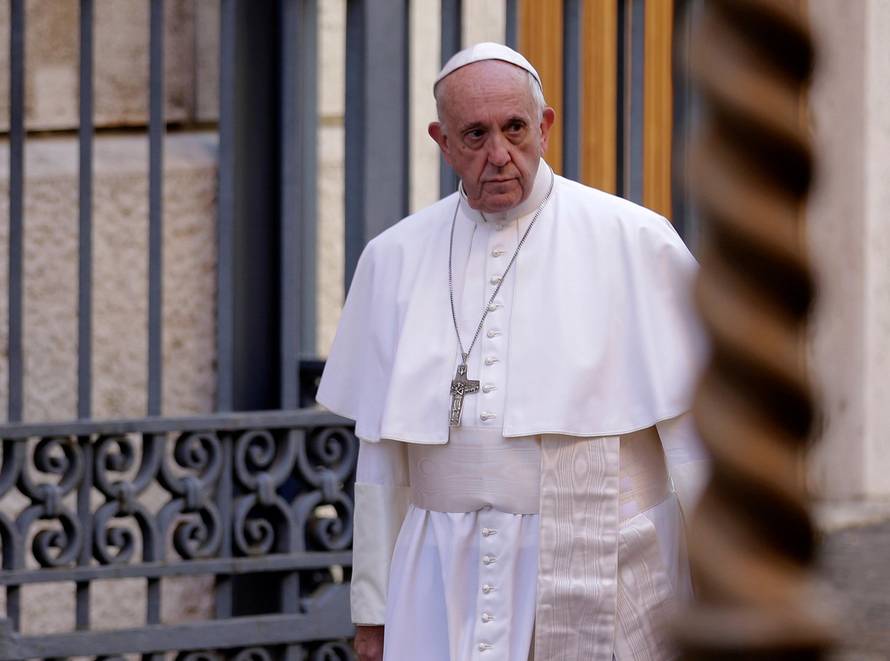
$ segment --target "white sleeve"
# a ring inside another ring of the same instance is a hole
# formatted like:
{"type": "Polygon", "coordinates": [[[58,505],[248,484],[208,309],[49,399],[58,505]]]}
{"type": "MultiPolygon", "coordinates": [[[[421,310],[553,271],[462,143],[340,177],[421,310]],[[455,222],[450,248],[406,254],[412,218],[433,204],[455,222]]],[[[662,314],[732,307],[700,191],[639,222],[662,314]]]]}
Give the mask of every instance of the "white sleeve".
{"type": "Polygon", "coordinates": [[[707,481],[709,470],[709,457],[699,437],[690,411],[679,416],[656,424],[665,454],[667,469],[683,510],[687,517],[691,514],[707,481]]]}
{"type": "Polygon", "coordinates": [[[353,551],[353,566],[351,588],[351,610],[353,623],[363,625],[380,625],[384,623],[387,588],[392,554],[398,534],[408,506],[410,493],[405,443],[384,440],[372,442],[361,439],[356,476],[353,551]]]}

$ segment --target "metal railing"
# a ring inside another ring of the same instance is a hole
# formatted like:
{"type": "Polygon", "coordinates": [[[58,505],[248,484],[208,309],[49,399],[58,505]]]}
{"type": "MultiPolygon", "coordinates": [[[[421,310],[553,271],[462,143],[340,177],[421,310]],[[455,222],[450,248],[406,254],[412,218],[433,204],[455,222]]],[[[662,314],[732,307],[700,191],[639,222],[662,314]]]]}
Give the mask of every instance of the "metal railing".
{"type": "Polygon", "coordinates": [[[0,584],[6,587],[8,620],[0,621],[0,659],[16,659],[200,651],[204,654],[284,645],[287,658],[351,658],[344,638],[350,636],[347,589],[350,570],[353,502],[352,479],[359,443],[348,426],[333,414],[305,410],[293,412],[237,413],[189,418],[147,418],[131,420],[8,426],[3,430],[0,499],[15,496],[28,502],[15,518],[0,514],[3,567],[0,584]],[[76,583],[76,630],[70,633],[27,635],[20,634],[20,589],[27,584],[76,583]],[[103,631],[91,630],[90,589],[98,580],[134,578],[146,580],[145,627],[103,631]],[[161,623],[161,580],[169,576],[210,575],[216,579],[214,620],[184,624],[161,623]],[[278,592],[264,595],[264,615],[234,616],[233,577],[261,573],[275,573],[278,592]]]}

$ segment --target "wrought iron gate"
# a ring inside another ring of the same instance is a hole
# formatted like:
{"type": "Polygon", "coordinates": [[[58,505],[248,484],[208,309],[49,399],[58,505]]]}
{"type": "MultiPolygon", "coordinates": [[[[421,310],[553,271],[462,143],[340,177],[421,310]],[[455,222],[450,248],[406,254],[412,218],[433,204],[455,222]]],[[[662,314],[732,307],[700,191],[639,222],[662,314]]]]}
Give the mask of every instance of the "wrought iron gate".
{"type": "Polygon", "coordinates": [[[309,407],[320,364],[300,354],[312,319],[315,144],[316,0],[262,2],[220,1],[220,84],[218,224],[216,414],[175,419],[162,414],[162,316],[164,113],[164,0],[150,0],[149,115],[148,356],[146,418],[119,420],[92,419],[93,267],[93,118],[94,0],[79,0],[79,143],[77,421],[49,424],[23,424],[23,282],[24,274],[25,32],[26,2],[10,1],[9,422],[1,427],[0,532],[6,612],[0,623],[0,659],[89,657],[120,658],[348,660],[353,657],[347,640],[353,631],[348,612],[352,519],[352,482],[358,443],[346,421],[309,407]],[[22,626],[22,593],[37,583],[74,587],[73,628],[66,633],[30,634],[22,626]],[[128,579],[143,581],[144,626],[108,630],[91,605],[99,583],[128,579]],[[212,577],[214,614],[203,621],[163,622],[164,581],[181,576],[212,577]]]}
{"type": "Polygon", "coordinates": [[[0,635],[0,658],[119,657],[128,652],[159,659],[173,649],[184,659],[233,658],[243,659],[351,659],[346,639],[350,634],[347,593],[350,562],[352,500],[351,477],[357,452],[356,437],[333,415],[305,410],[290,413],[224,414],[201,418],[167,418],[4,427],[0,498],[23,497],[28,503],[16,519],[0,516],[4,568],[0,581],[7,591],[7,617],[0,635]],[[75,583],[76,587],[76,631],[67,634],[20,635],[19,590],[30,583],[75,583]],[[90,590],[99,581],[125,578],[146,579],[146,626],[136,629],[96,630],[91,627],[90,590]],[[161,624],[161,581],[167,577],[210,574],[215,580],[215,620],[183,624],[161,624]],[[275,590],[262,595],[261,613],[238,616],[234,578],[262,573],[275,576],[275,590]]]}

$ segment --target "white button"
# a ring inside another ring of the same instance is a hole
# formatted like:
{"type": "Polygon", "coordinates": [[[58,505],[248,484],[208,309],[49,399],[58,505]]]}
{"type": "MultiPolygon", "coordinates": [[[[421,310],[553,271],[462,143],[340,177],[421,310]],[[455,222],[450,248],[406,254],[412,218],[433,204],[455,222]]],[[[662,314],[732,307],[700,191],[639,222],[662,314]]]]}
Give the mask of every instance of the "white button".
{"type": "Polygon", "coordinates": [[[487,307],[487,309],[491,312],[495,311],[501,307],[501,304],[496,302],[491,302],[487,307]]]}
{"type": "Polygon", "coordinates": [[[499,232],[504,230],[505,228],[505,224],[501,223],[497,223],[495,226],[496,231],[498,231],[499,232]]]}
{"type": "Polygon", "coordinates": [[[482,390],[484,393],[488,393],[496,389],[496,386],[493,384],[485,384],[482,386],[482,390]]]}
{"type": "Polygon", "coordinates": [[[491,565],[495,563],[496,561],[496,557],[492,555],[488,554],[484,556],[482,560],[484,565],[491,565]]]}
{"type": "Polygon", "coordinates": [[[491,276],[490,281],[491,285],[498,285],[501,281],[502,280],[501,276],[491,276]]]}
{"type": "Polygon", "coordinates": [[[493,585],[488,584],[484,584],[481,589],[484,594],[488,594],[494,590],[495,589],[493,585]]]}
{"type": "Polygon", "coordinates": [[[483,623],[487,623],[492,621],[495,619],[493,615],[487,612],[483,612],[481,616],[481,620],[483,623]]]}
{"type": "Polygon", "coordinates": [[[494,419],[496,416],[495,414],[487,411],[483,411],[480,415],[480,419],[483,421],[486,421],[490,419],[494,419]]]}
{"type": "Polygon", "coordinates": [[[481,532],[484,537],[488,537],[498,533],[496,529],[495,529],[484,527],[481,532]]]}
{"type": "Polygon", "coordinates": [[[503,333],[496,329],[492,329],[487,331],[486,336],[489,338],[494,338],[499,336],[503,333]]]}
{"type": "Polygon", "coordinates": [[[484,363],[486,366],[490,366],[499,361],[498,357],[490,356],[485,358],[484,363]]]}
{"type": "Polygon", "coordinates": [[[483,652],[488,650],[491,649],[492,645],[488,643],[478,643],[478,649],[483,652]]]}
{"type": "Polygon", "coordinates": [[[492,249],[491,256],[497,258],[503,255],[505,250],[497,248],[493,250],[492,249]]]}

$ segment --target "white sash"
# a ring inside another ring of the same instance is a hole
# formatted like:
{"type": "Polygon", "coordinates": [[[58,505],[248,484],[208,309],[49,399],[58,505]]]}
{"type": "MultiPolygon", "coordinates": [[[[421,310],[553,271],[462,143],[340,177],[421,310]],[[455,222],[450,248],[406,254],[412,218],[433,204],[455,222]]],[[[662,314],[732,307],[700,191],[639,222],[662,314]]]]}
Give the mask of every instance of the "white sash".
{"type": "Polygon", "coordinates": [[[620,437],[577,438],[562,436],[543,436],[541,446],[540,537],[534,658],[550,661],[612,661],[614,655],[621,661],[661,661],[674,657],[660,628],[673,591],[659,553],[658,541],[653,523],[640,514],[671,495],[659,437],[653,428],[620,437]]]}
{"type": "Polygon", "coordinates": [[[665,609],[672,604],[672,589],[660,555],[656,530],[648,518],[639,515],[671,496],[662,445],[654,427],[620,437],[579,438],[559,434],[505,439],[497,429],[459,428],[452,430],[448,445],[407,445],[412,501],[422,509],[446,512],[467,512],[489,507],[516,514],[540,513],[540,530],[534,658],[550,661],[612,661],[613,654],[621,661],[660,661],[673,658],[661,629],[665,609]]]}

